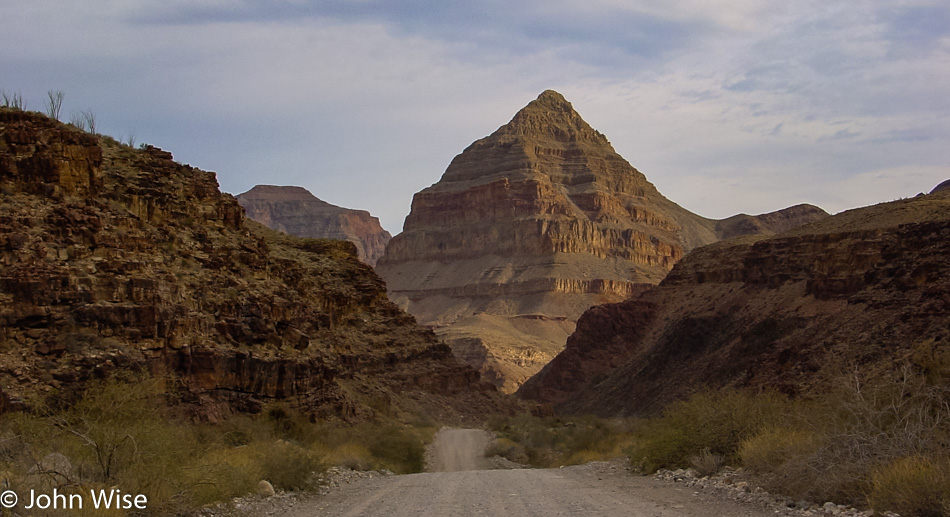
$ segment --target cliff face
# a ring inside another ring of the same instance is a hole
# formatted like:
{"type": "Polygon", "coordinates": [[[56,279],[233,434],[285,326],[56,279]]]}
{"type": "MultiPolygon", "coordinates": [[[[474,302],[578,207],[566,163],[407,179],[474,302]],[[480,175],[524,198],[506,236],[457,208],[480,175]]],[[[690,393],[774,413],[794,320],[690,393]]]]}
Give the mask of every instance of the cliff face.
{"type": "Polygon", "coordinates": [[[826,214],[809,206],[766,221],[744,215],[742,221],[716,222],[691,213],[662,196],[646,178],[616,153],[604,135],[591,128],[559,93],[547,90],[491,135],[472,144],[454,159],[439,182],[416,194],[402,232],[390,242],[376,269],[386,281],[392,299],[446,339],[456,352],[506,391],[512,391],[561,350],[578,317],[592,305],[622,301],[658,283],[689,249],[718,240],[724,234],[740,234],[807,221],[826,214]]]}
{"type": "Polygon", "coordinates": [[[775,236],[738,238],[694,250],[676,266],[659,286],[634,300],[592,308],[581,318],[564,351],[518,391],[519,396],[551,405],[564,412],[637,415],[648,413],[700,389],[726,387],[766,387],[797,395],[825,390],[833,379],[845,372],[879,375],[895,368],[899,361],[918,353],[938,357],[950,351],[950,193],[942,192],[846,212],[775,236]]]}
{"type": "Polygon", "coordinates": [[[175,163],[169,153],[153,148],[134,150],[105,137],[94,137],[37,114],[0,109],[0,399],[0,410],[26,407],[53,390],[67,391],[116,369],[148,369],[155,373],[173,372],[184,384],[183,398],[207,419],[238,410],[255,411],[265,400],[284,399],[318,416],[365,417],[382,404],[398,412],[423,409],[445,415],[490,411],[503,405],[490,385],[480,382],[476,371],[455,361],[449,349],[386,298],[384,283],[356,257],[354,246],[347,242],[293,238],[246,220],[237,200],[219,192],[214,174],[175,163]]]}
{"type": "Polygon", "coordinates": [[[355,244],[359,259],[373,267],[382,255],[391,235],[380,226],[379,220],[366,211],[343,208],[322,201],[302,187],[259,185],[246,192],[235,197],[245,210],[247,217],[273,229],[299,237],[345,240],[355,244]]]}

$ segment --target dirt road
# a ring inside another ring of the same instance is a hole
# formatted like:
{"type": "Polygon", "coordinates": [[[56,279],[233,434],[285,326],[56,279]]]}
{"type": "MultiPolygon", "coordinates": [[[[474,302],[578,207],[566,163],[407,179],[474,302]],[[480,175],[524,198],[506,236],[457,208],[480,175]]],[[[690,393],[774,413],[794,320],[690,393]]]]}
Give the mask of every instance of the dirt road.
{"type": "Polygon", "coordinates": [[[475,429],[443,429],[436,436],[429,450],[429,472],[451,472],[485,470],[491,468],[484,456],[484,452],[491,441],[491,436],[486,431],[475,429]]]}
{"type": "Polygon", "coordinates": [[[473,516],[606,516],[706,517],[711,516],[763,517],[774,515],[765,509],[753,508],[695,493],[690,489],[645,477],[631,476],[617,463],[597,463],[559,469],[461,470],[484,466],[483,451],[489,440],[484,431],[466,430],[442,430],[432,446],[431,468],[439,472],[367,479],[347,485],[306,507],[297,507],[290,515],[294,517],[326,516],[341,517],[372,516],[400,517],[411,516],[441,516],[450,517],[473,516]]]}

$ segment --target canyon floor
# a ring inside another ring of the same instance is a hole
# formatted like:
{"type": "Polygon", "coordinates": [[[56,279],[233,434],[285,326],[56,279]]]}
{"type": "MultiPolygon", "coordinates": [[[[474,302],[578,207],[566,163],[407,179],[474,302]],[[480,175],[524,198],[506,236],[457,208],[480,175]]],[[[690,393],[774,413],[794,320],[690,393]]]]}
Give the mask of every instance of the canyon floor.
{"type": "Polygon", "coordinates": [[[443,429],[431,447],[430,472],[408,475],[367,478],[342,486],[327,495],[297,506],[285,515],[292,517],[330,516],[336,517],[375,516],[399,517],[404,516],[435,515],[452,517],[467,516],[608,516],[619,515],[668,517],[707,516],[763,517],[775,515],[770,510],[695,492],[690,488],[648,477],[630,475],[621,462],[600,462],[556,469],[475,470],[490,468],[482,453],[490,440],[485,431],[465,429],[443,429]]]}

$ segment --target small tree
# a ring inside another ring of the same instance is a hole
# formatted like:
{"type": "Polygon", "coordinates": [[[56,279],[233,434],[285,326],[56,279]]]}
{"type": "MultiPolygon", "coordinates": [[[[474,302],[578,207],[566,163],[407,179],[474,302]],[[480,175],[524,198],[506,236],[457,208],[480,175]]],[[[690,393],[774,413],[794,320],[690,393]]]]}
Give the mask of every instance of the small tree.
{"type": "Polygon", "coordinates": [[[86,110],[80,113],[84,121],[85,129],[90,133],[94,135],[98,134],[96,130],[96,121],[95,114],[90,110],[86,110]]]}
{"type": "Polygon", "coordinates": [[[0,89],[0,99],[2,99],[3,106],[14,109],[19,110],[24,110],[26,105],[24,101],[20,92],[17,92],[10,94],[0,89]]]}
{"type": "Polygon", "coordinates": [[[48,100],[46,106],[46,114],[51,118],[59,120],[60,113],[64,96],[64,92],[57,90],[55,91],[51,90],[47,92],[48,94],[48,100]]]}
{"type": "Polygon", "coordinates": [[[70,124],[79,129],[85,132],[86,128],[85,120],[80,112],[75,112],[71,115],[69,124],[70,124]]]}

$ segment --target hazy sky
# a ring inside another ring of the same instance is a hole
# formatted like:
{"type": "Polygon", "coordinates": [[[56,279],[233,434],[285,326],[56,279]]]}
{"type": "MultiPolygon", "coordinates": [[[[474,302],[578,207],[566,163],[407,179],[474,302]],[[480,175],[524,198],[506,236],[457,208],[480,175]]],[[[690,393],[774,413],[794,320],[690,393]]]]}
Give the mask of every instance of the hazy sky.
{"type": "Polygon", "coordinates": [[[21,93],[29,109],[42,111],[47,90],[64,91],[63,121],[81,110],[94,111],[101,131],[122,139],[133,131],[137,140],[170,150],[179,161],[216,172],[223,191],[239,194],[256,184],[301,185],[328,202],[372,211],[393,234],[399,232],[414,193],[438,181],[451,159],[476,139],[488,135],[546,88],[557,90],[666,196],[695,212],[712,217],[769,211],[801,202],[814,203],[832,212],[917,194],[950,177],[950,5],[945,1],[859,0],[741,0],[718,2],[703,0],[452,1],[308,0],[4,0],[0,15],[0,90],[21,93]]]}

